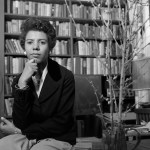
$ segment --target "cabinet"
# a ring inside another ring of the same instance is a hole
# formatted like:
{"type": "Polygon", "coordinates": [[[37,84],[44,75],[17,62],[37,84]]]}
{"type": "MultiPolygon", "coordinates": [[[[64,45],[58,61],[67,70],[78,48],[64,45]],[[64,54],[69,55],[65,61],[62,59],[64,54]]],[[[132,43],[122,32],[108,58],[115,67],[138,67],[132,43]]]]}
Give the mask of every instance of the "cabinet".
{"type": "MultiPolygon", "coordinates": [[[[1,116],[6,116],[5,101],[7,99],[11,100],[11,90],[10,86],[13,76],[22,71],[26,57],[23,51],[19,46],[18,37],[19,39],[19,28],[22,21],[28,17],[37,17],[49,20],[56,28],[57,36],[57,42],[52,54],[51,53],[50,57],[55,60],[69,69],[75,74],[100,75],[104,75],[104,76],[108,74],[108,69],[106,66],[106,54],[108,51],[108,45],[112,47],[110,52],[111,60],[111,70],[112,74],[120,74],[121,55],[121,51],[116,43],[113,39],[114,36],[119,42],[121,38],[121,32],[119,23],[118,8],[116,7],[111,7],[111,12],[108,16],[108,8],[106,7],[107,3],[104,1],[98,1],[95,3],[91,3],[90,1],[66,0],[43,0],[42,2],[39,0],[1,0],[0,5],[1,16],[0,41],[1,45],[0,58],[0,78],[2,85],[0,88],[1,90],[0,96],[1,116]],[[113,34],[113,37],[110,31],[105,27],[104,21],[108,22],[107,21],[111,14],[111,25],[110,27],[113,34]]],[[[111,6],[113,6],[113,1],[111,1],[111,6]]]]}

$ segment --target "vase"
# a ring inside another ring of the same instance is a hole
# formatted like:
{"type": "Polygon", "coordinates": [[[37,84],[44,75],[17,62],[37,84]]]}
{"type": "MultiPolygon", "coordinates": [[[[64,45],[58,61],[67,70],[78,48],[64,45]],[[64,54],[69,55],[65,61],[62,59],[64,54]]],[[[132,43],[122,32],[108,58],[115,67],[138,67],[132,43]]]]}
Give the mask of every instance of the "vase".
{"type": "Polygon", "coordinates": [[[102,139],[103,146],[103,150],[127,150],[127,137],[130,135],[126,132],[131,131],[135,131],[134,137],[135,135],[136,139],[136,142],[132,148],[130,149],[132,150],[136,150],[136,149],[140,143],[141,141],[141,136],[137,129],[133,128],[126,128],[126,129],[122,126],[118,126],[120,127],[114,127],[111,131],[110,128],[106,130],[107,129],[103,130],[102,139]]]}
{"type": "Polygon", "coordinates": [[[126,140],[125,131],[123,127],[117,127],[113,128],[113,130],[104,130],[103,133],[102,137],[103,145],[103,149],[106,150],[127,150],[127,145],[126,140]]]}

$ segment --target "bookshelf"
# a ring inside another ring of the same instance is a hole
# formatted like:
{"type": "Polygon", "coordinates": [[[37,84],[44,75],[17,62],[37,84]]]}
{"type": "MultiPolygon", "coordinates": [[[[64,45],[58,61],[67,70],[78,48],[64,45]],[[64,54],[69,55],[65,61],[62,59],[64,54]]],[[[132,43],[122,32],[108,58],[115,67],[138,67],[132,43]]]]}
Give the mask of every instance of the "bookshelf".
{"type": "Polygon", "coordinates": [[[1,82],[0,89],[0,116],[3,116],[4,114],[4,6],[3,8],[4,4],[4,0],[0,1],[0,7],[1,5],[0,11],[0,15],[1,13],[0,18],[1,22],[0,23],[1,28],[0,29],[0,36],[1,34],[0,39],[0,46],[1,44],[0,53],[0,84],[1,82]]]}
{"type": "MultiPolygon", "coordinates": [[[[22,21],[28,17],[37,17],[49,20],[56,28],[57,36],[57,42],[53,52],[50,57],[66,67],[71,70],[74,74],[85,75],[100,75],[104,76],[108,74],[108,71],[105,66],[106,56],[106,51],[108,42],[110,42],[112,49],[111,54],[112,74],[119,74],[120,72],[121,55],[119,47],[116,44],[111,35],[107,30],[105,25],[104,25],[103,21],[108,19],[106,4],[104,1],[99,1],[102,7],[101,8],[97,5],[96,9],[93,6],[90,1],[66,0],[43,0],[42,2],[39,0],[1,0],[0,5],[1,16],[0,29],[1,38],[0,65],[0,80],[2,80],[2,83],[6,83],[11,81],[13,76],[20,72],[23,68],[24,62],[26,61],[26,57],[23,51],[19,46],[18,37],[19,39],[19,28],[22,21]],[[96,10],[97,8],[102,13],[101,17],[97,14],[96,10]],[[70,16],[69,11],[71,12],[72,16],[70,16]],[[102,61],[98,61],[97,57],[102,61]],[[23,64],[20,66],[15,64],[23,64]],[[10,68],[10,64],[12,65],[10,68]]],[[[111,20],[113,34],[118,41],[122,38],[120,32],[119,20],[118,11],[117,7],[112,7],[111,12],[112,22],[111,20]]],[[[6,116],[5,105],[5,99],[11,99],[11,89],[7,92],[5,89],[8,84],[3,84],[0,88],[1,88],[0,99],[1,112],[0,116],[6,116]]],[[[113,5],[111,2],[111,6],[113,5]]]]}

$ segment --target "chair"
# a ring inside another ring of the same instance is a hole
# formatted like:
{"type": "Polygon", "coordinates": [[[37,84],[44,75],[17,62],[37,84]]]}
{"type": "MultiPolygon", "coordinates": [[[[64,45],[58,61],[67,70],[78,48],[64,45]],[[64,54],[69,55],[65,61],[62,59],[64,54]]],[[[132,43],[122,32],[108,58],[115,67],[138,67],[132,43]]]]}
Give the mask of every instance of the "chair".
{"type": "Polygon", "coordinates": [[[97,98],[95,94],[94,88],[95,88],[98,94],[98,97],[100,101],[100,96],[102,92],[102,79],[100,75],[75,75],[75,111],[77,123],[77,137],[94,137],[92,136],[101,137],[102,135],[102,126],[101,121],[96,115],[98,112],[99,114],[99,108],[97,104],[98,104],[97,98]]]}
{"type": "Polygon", "coordinates": [[[140,125],[142,121],[149,122],[150,120],[150,108],[141,108],[139,109],[135,109],[136,117],[136,124],[140,125]]]}

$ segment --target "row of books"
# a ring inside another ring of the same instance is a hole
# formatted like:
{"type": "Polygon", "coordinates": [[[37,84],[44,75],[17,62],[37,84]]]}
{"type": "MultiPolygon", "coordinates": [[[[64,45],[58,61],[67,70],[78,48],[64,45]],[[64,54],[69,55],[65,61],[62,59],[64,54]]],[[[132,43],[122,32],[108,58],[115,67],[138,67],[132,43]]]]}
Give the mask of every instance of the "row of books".
{"type": "Polygon", "coordinates": [[[5,53],[9,53],[13,54],[17,53],[21,54],[25,54],[25,52],[21,46],[19,40],[15,39],[6,39],[5,42],[5,53]]]}
{"type": "Polygon", "coordinates": [[[111,28],[108,29],[107,26],[103,25],[99,26],[92,25],[85,23],[87,24],[82,24],[76,23],[78,24],[74,24],[74,31],[73,35],[76,37],[93,38],[91,37],[95,38],[99,38],[103,40],[108,39],[114,39],[112,38],[118,39],[122,39],[122,30],[120,26],[121,25],[112,25],[111,28]]]}
{"type": "MultiPolygon", "coordinates": [[[[77,74],[95,74],[108,75],[109,72],[107,60],[106,58],[83,58],[78,57],[74,58],[74,73],[77,74]]],[[[111,59],[111,73],[114,74],[120,74],[121,68],[121,63],[122,65],[121,59],[115,59],[117,60],[111,59]]]]}
{"type": "MultiPolygon", "coordinates": [[[[88,41],[78,41],[74,43],[74,47],[73,54],[76,55],[83,55],[92,56],[90,55],[97,56],[105,56],[108,51],[107,47],[108,43],[107,41],[99,41],[92,40],[88,41]]],[[[5,42],[5,53],[9,53],[14,54],[18,53],[19,54],[25,54],[25,52],[20,45],[20,44],[19,40],[15,39],[6,39],[5,42]]],[[[69,41],[65,40],[58,40],[57,39],[56,44],[52,52],[52,54],[57,55],[70,55],[71,52],[70,51],[69,45],[70,45],[69,41]]],[[[122,52],[121,45],[117,45],[119,44],[116,42],[111,42],[111,46],[110,44],[111,49],[109,49],[110,56],[116,57],[118,56],[122,56],[122,52]]]]}
{"type": "MultiPolygon", "coordinates": [[[[5,42],[5,53],[18,54],[25,54],[25,52],[22,48],[20,44],[19,40],[15,39],[6,39],[5,42]]],[[[52,54],[61,55],[68,55],[70,54],[69,43],[68,41],[62,40],[61,41],[57,40],[56,43],[55,47],[53,49],[52,54]]]]}
{"type": "MultiPolygon", "coordinates": [[[[112,25],[110,29],[109,27],[109,31],[108,28],[104,25],[100,26],[96,26],[88,24],[87,23],[83,24],[76,23],[73,27],[73,36],[77,37],[92,38],[99,38],[103,40],[108,39],[121,39],[122,37],[122,30],[120,26],[121,25],[112,25]]],[[[69,22],[49,21],[54,25],[54,26],[56,30],[57,36],[69,36],[71,35],[70,24],[69,22]]],[[[12,19],[11,21],[6,21],[6,25],[5,29],[6,33],[20,33],[20,27],[23,21],[23,20],[12,19]]]]}
{"type": "Polygon", "coordinates": [[[40,2],[31,1],[17,0],[7,0],[7,5],[6,12],[9,13],[17,14],[28,15],[44,16],[53,17],[68,17],[69,15],[67,8],[67,5],[65,4],[55,4],[40,2]]]}
{"type": "MultiPolygon", "coordinates": [[[[71,35],[70,30],[70,23],[68,22],[50,21],[51,24],[53,24],[56,30],[57,37],[58,36],[69,36],[71,35]]],[[[5,32],[8,33],[20,33],[20,27],[23,21],[24,20],[13,19],[12,20],[6,21],[5,24],[5,32]]]]}
{"type": "MultiPolygon", "coordinates": [[[[77,57],[73,59],[74,63],[74,73],[77,74],[104,74],[104,75],[108,74],[108,66],[107,59],[105,58],[83,58],[77,57]]],[[[10,57],[5,57],[5,73],[8,73],[17,74],[22,72],[24,67],[25,63],[27,60],[26,58],[10,57]]],[[[56,61],[61,65],[65,67],[70,70],[72,70],[72,65],[71,58],[65,58],[53,57],[55,58],[51,58],[56,61]]],[[[114,74],[118,74],[120,73],[121,65],[121,59],[115,59],[117,60],[111,59],[111,73],[114,74]]]]}
{"type": "MultiPolygon", "coordinates": [[[[121,19],[119,14],[120,14],[120,8],[110,8],[99,6],[101,5],[95,6],[97,5],[91,6],[87,6],[83,5],[73,4],[72,7],[72,14],[73,18],[91,19],[95,19],[108,20],[119,20],[121,19]]],[[[121,14],[125,14],[123,13],[124,11],[124,9],[123,8],[121,9],[122,13],[121,14]]]]}
{"type": "MultiPolygon", "coordinates": [[[[65,18],[69,16],[68,4],[64,3],[60,4],[39,2],[28,1],[18,0],[10,1],[12,0],[7,0],[7,7],[6,12],[15,14],[32,15],[40,16],[59,17],[63,17],[65,18]]],[[[111,9],[108,14],[108,8],[103,8],[99,5],[94,5],[88,6],[78,3],[80,4],[72,4],[72,8],[70,10],[72,9],[72,17],[76,18],[89,19],[103,19],[108,20],[106,19],[120,20],[119,12],[119,8],[115,7],[113,8],[109,8],[111,9]]]]}
{"type": "Polygon", "coordinates": [[[5,57],[5,73],[17,74],[22,72],[24,67],[27,60],[27,58],[15,57],[5,57]]]}
{"type": "Polygon", "coordinates": [[[109,51],[110,56],[118,57],[122,56],[122,52],[121,45],[120,45],[116,42],[111,42],[109,50],[108,47],[109,45],[108,41],[96,41],[92,40],[90,41],[79,41],[75,42],[74,47],[74,54],[77,55],[84,55],[91,56],[89,55],[98,56],[106,56],[106,52],[107,54],[109,51]]]}
{"type": "Polygon", "coordinates": [[[53,49],[51,54],[58,55],[70,55],[70,46],[69,43],[70,45],[69,41],[63,40],[60,41],[58,40],[57,39],[55,47],[53,49]]]}
{"type": "MultiPolygon", "coordinates": [[[[103,6],[107,6],[110,5],[114,7],[118,7],[119,6],[119,2],[122,6],[124,4],[124,0],[120,0],[118,3],[118,0],[93,0],[93,2],[99,4],[103,6]]],[[[84,1],[91,1],[89,0],[81,0],[84,1]]]]}
{"type": "Polygon", "coordinates": [[[54,61],[58,62],[58,63],[66,68],[71,71],[72,69],[72,64],[71,66],[72,63],[71,58],[63,58],[55,57],[51,59],[55,60],[54,61]]]}

